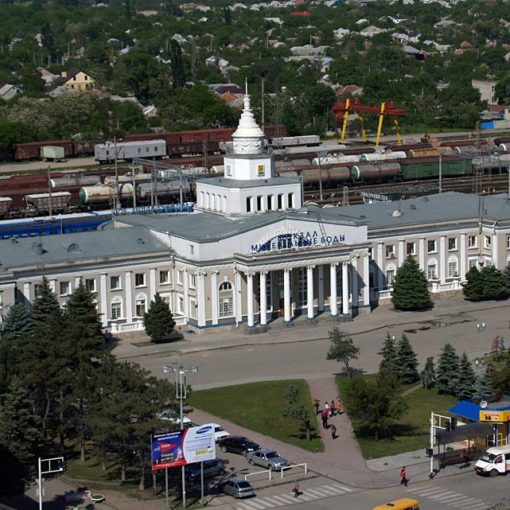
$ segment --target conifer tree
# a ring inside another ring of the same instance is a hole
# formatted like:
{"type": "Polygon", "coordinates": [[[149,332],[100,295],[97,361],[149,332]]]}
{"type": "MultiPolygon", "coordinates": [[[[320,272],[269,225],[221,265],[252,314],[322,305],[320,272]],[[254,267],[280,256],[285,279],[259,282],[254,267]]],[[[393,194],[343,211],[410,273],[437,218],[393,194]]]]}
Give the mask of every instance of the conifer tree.
{"type": "Polygon", "coordinates": [[[496,299],[508,296],[507,281],[505,274],[494,266],[490,265],[483,268],[480,272],[480,276],[482,281],[483,295],[484,299],[496,299]]]}
{"type": "Polygon", "coordinates": [[[456,388],[456,396],[461,400],[469,399],[473,396],[476,390],[476,376],[471,363],[466,354],[465,351],[460,358],[459,367],[459,375],[456,388]]]}
{"type": "Polygon", "coordinates": [[[382,359],[379,366],[379,374],[398,376],[397,357],[397,349],[395,339],[395,337],[387,333],[384,343],[383,347],[378,354],[382,356],[382,359]]]}
{"type": "Polygon", "coordinates": [[[146,333],[152,338],[152,340],[157,342],[170,335],[174,331],[175,323],[172,313],[168,306],[157,292],[153,301],[151,301],[148,311],[144,315],[144,325],[146,333]]]}
{"type": "Polygon", "coordinates": [[[397,345],[397,356],[396,361],[399,380],[407,384],[411,384],[415,382],[420,378],[417,370],[418,364],[417,357],[406,334],[402,334],[401,338],[397,345]]]}
{"type": "Polygon", "coordinates": [[[440,355],[436,371],[436,387],[439,393],[455,395],[459,377],[459,358],[452,344],[446,343],[443,348],[440,355]]]}
{"type": "Polygon", "coordinates": [[[15,341],[31,332],[32,328],[32,320],[30,314],[24,305],[17,303],[12,306],[5,317],[1,334],[4,339],[11,341],[15,341]]]}
{"type": "Polygon", "coordinates": [[[41,334],[41,328],[45,331],[49,331],[50,328],[58,328],[62,317],[62,311],[55,295],[50,288],[48,279],[44,276],[38,288],[37,293],[32,305],[31,314],[34,332],[38,335],[41,334]]]}
{"type": "Polygon", "coordinates": [[[425,309],[431,307],[432,303],[425,274],[420,269],[417,263],[413,257],[409,256],[398,270],[393,281],[392,302],[396,309],[405,310],[414,310],[425,309]]]}
{"type": "Polygon", "coordinates": [[[480,272],[476,266],[473,266],[466,274],[466,281],[463,285],[463,293],[466,299],[473,301],[477,301],[483,298],[483,285],[481,276],[480,272]]]}
{"type": "Polygon", "coordinates": [[[428,357],[426,361],[424,369],[421,374],[422,386],[426,389],[430,389],[434,387],[436,380],[435,367],[433,357],[428,357]]]}

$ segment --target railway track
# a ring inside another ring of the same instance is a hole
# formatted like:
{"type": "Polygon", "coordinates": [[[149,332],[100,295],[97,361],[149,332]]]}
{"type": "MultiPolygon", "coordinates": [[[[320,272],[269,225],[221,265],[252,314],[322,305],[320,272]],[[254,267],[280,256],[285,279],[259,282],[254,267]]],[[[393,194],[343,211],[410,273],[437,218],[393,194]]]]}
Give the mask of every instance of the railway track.
{"type": "MultiPolygon", "coordinates": [[[[318,190],[305,191],[305,202],[311,202],[321,206],[328,205],[353,205],[363,203],[363,195],[368,193],[377,194],[395,193],[402,194],[403,198],[409,198],[437,192],[439,191],[439,179],[431,179],[424,181],[411,181],[355,186],[349,186],[323,189],[323,198],[321,202],[318,190]]],[[[510,188],[510,179],[509,175],[504,174],[446,178],[442,179],[441,188],[443,192],[455,192],[485,194],[495,194],[508,192],[510,188]]]]}

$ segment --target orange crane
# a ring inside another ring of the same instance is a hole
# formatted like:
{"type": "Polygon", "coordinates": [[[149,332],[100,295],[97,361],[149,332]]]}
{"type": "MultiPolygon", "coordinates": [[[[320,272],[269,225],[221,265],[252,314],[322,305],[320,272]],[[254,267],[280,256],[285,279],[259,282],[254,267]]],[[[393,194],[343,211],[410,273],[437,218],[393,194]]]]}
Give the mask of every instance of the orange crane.
{"type": "Polygon", "coordinates": [[[359,113],[362,130],[362,139],[366,143],[366,134],[364,124],[363,113],[379,114],[376,142],[376,146],[379,146],[383,123],[385,116],[389,115],[394,117],[394,122],[396,130],[397,140],[399,144],[402,142],[400,134],[400,129],[398,117],[406,115],[406,110],[398,107],[395,102],[382,102],[379,106],[365,105],[357,98],[349,98],[344,101],[338,102],[331,107],[334,113],[335,119],[338,123],[342,122],[341,143],[343,143],[345,138],[348,116],[350,112],[359,113]]]}

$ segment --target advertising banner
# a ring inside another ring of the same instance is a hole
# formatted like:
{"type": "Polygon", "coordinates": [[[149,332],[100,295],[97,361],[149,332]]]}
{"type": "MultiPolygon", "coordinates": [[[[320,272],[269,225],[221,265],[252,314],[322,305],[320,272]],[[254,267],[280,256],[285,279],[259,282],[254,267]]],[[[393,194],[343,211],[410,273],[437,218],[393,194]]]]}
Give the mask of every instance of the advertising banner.
{"type": "Polygon", "coordinates": [[[153,435],[151,447],[152,455],[152,469],[155,470],[181,466],[186,464],[211,460],[216,458],[215,444],[214,425],[207,424],[202,426],[188,428],[180,431],[153,435]]]}
{"type": "Polygon", "coordinates": [[[485,422],[489,421],[502,423],[503,422],[510,421],[510,411],[490,410],[480,410],[480,421],[485,421],[485,422]]]}

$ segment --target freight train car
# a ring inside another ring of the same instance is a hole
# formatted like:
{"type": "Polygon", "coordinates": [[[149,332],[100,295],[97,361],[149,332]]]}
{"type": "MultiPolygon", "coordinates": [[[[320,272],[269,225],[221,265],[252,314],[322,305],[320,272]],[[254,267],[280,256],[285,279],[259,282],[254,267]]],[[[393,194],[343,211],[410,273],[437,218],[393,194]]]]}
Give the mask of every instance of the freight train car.
{"type": "Polygon", "coordinates": [[[40,151],[42,147],[47,146],[64,147],[64,157],[68,158],[74,156],[74,145],[72,140],[62,140],[58,141],[39,141],[16,144],[15,151],[15,161],[36,159],[40,159],[40,151]]]}
{"type": "MultiPolygon", "coordinates": [[[[439,162],[438,158],[412,158],[400,160],[401,172],[402,179],[407,180],[414,180],[438,178],[439,174],[439,162]]],[[[471,175],[473,170],[473,164],[471,159],[463,158],[452,156],[446,156],[442,158],[441,167],[442,177],[471,175]]]]}
{"type": "Polygon", "coordinates": [[[25,198],[29,211],[31,209],[38,213],[45,212],[61,212],[69,209],[71,201],[71,192],[57,192],[55,193],[42,193],[26,195],[25,198]]]}
{"type": "Polygon", "coordinates": [[[96,145],[94,150],[95,160],[101,163],[110,163],[116,160],[121,160],[130,161],[136,158],[159,159],[166,155],[166,142],[163,140],[146,140],[148,141],[130,142],[124,142],[118,143],[108,142],[96,145]]]}

